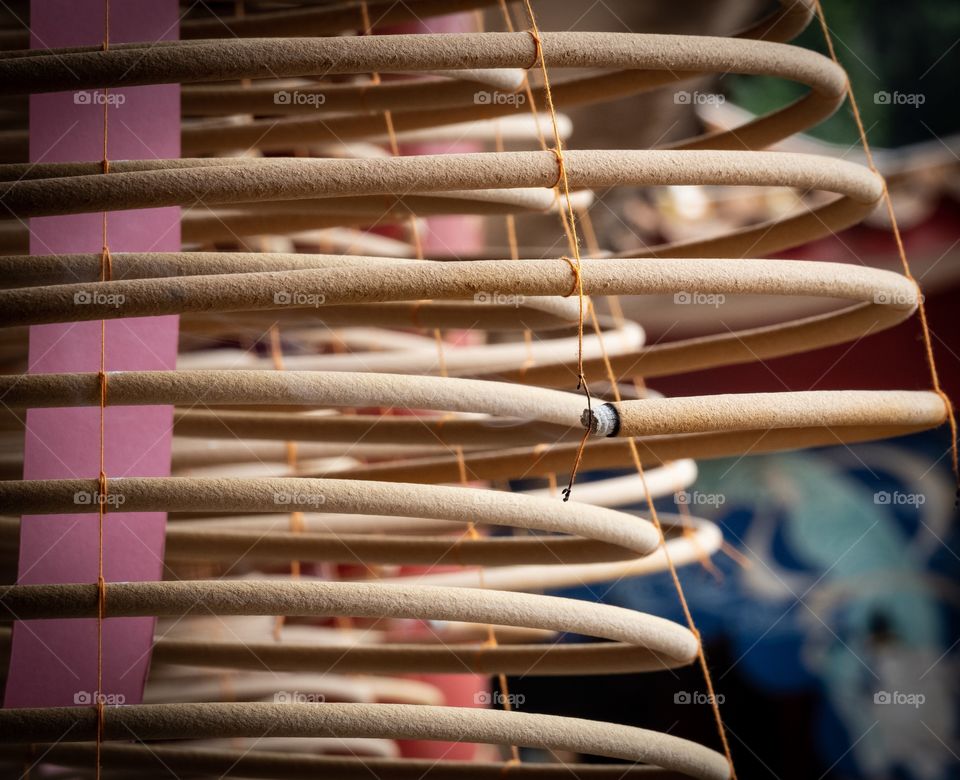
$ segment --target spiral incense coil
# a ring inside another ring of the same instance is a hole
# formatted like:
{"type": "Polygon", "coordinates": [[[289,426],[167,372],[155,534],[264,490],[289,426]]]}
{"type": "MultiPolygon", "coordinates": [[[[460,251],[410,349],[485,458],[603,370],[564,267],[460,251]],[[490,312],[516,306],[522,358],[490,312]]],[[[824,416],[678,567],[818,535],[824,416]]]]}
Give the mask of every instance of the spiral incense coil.
{"type": "Polygon", "coordinates": [[[30,162],[17,101],[0,139],[0,307],[5,474],[20,471],[24,409],[173,405],[173,476],[0,481],[0,557],[12,565],[19,549],[20,515],[166,511],[164,564],[176,576],[159,581],[10,585],[0,593],[2,611],[21,620],[169,617],[169,631],[155,636],[144,704],[0,709],[0,764],[70,767],[71,776],[183,773],[191,776],[447,778],[646,778],[668,773],[710,780],[735,777],[729,755],[671,735],[621,725],[529,712],[446,706],[441,690],[404,674],[575,675],[652,671],[685,666],[702,657],[696,629],[632,610],[543,594],[542,590],[668,571],[704,560],[723,544],[717,526],[697,517],[655,514],[652,500],[687,488],[697,476],[693,460],[892,437],[939,426],[950,413],[940,392],[850,390],[663,397],[649,389],[622,397],[619,383],[791,355],[860,339],[908,319],[922,300],[913,278],[854,264],[776,259],[777,253],[857,224],[883,201],[884,181],[870,168],[826,157],[764,150],[830,116],[845,101],[848,79],[836,61],[788,43],[814,18],[814,1],[783,0],[772,14],[728,37],[515,30],[508,12],[503,32],[367,35],[377,28],[498,5],[491,0],[259,4],[220,14],[191,7],[180,20],[180,40],[32,50],[22,30],[0,29],[0,94],[13,98],[63,91],[182,83],[181,159],[30,162]],[[789,187],[811,198],[781,218],[619,256],[538,257],[514,243],[511,258],[472,252],[455,259],[420,250],[423,219],[469,214],[489,222],[556,213],[569,233],[599,188],[662,185],[789,187]],[[775,77],[805,86],[802,98],[743,124],[649,150],[563,149],[571,124],[562,112],[727,73],[775,77]],[[182,314],[178,370],[28,373],[24,334],[34,325],[182,314]],[[641,323],[594,312],[591,297],[682,294],[689,289],[720,295],[807,297],[844,302],[822,314],[649,346],[641,323]],[[163,207],[183,208],[181,251],[37,254],[28,249],[28,219],[163,207]],[[543,748],[624,760],[627,765],[502,763],[489,751],[468,762],[400,758],[395,739],[543,748]],[[482,484],[633,466],[652,468],[642,478],[620,476],[577,486],[569,503],[547,489],[518,493],[482,484]],[[481,143],[487,151],[397,156],[398,143],[461,138],[481,143]],[[284,684],[322,692],[330,702],[268,701],[284,684]],[[504,132],[515,144],[554,134],[555,149],[505,151],[504,132]],[[439,333],[461,328],[474,334],[469,343],[445,347],[439,333]],[[266,625],[274,618],[299,619],[276,635],[266,625]],[[562,633],[580,634],[584,642],[556,643],[562,633]]]}

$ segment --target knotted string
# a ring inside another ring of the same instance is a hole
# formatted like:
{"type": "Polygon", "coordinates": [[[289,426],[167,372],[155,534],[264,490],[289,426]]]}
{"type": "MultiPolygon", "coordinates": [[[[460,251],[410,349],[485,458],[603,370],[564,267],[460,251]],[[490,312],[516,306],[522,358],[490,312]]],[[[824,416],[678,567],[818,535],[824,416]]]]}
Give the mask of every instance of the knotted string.
{"type": "MultiPolygon", "coordinates": [[[[653,502],[635,440],[630,436],[628,442],[634,464],[640,477],[652,520],[659,534],[665,557],[688,627],[697,640],[698,656],[711,706],[725,755],[729,764],[731,780],[737,780],[731,751],[699,631],[696,626],[667,544],[663,528],[653,502]]],[[[551,117],[558,153],[558,159],[562,161],[562,149],[557,118],[552,96],[539,32],[530,0],[524,0],[536,46],[544,80],[544,92],[551,117]]],[[[577,237],[565,168],[561,165],[561,178],[567,197],[568,214],[561,216],[579,269],[580,261],[577,237]]],[[[617,401],[621,400],[616,377],[603,342],[603,335],[592,302],[588,307],[601,350],[605,367],[614,397],[617,401]]],[[[578,451],[575,467],[579,465],[589,431],[589,427],[578,451]]],[[[582,378],[582,349],[577,368],[582,378]]],[[[575,471],[571,476],[570,487],[573,483],[575,471]]],[[[582,298],[582,279],[579,283],[582,298]]],[[[565,497],[569,497],[569,486],[565,497]]],[[[582,333],[582,312],[580,327],[582,333]]]]}

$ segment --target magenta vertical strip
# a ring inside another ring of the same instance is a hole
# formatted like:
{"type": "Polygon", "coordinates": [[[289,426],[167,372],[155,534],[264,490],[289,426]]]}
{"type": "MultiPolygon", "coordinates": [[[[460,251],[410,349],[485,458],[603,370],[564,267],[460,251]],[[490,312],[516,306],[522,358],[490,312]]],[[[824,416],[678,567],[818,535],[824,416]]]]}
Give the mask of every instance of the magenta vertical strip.
{"type": "MultiPolygon", "coordinates": [[[[93,702],[97,678],[97,629],[95,620],[15,622],[5,707],[59,706],[93,702]]],[[[98,521],[96,512],[49,516],[24,516],[22,521],[18,581],[22,583],[96,582],[98,569],[98,521]]],[[[107,96],[109,159],[177,158],[180,150],[179,86],[163,85],[111,90],[107,96]]],[[[96,477],[99,469],[99,409],[33,409],[26,414],[24,479],[96,477]]],[[[85,90],[30,97],[30,162],[55,162],[103,159],[103,91],[85,90]]],[[[171,407],[108,408],[105,417],[105,470],[108,477],[169,475],[172,416],[171,407]]],[[[108,501],[104,550],[104,576],[109,581],[154,580],[162,578],[165,514],[122,512],[122,494],[115,493],[108,501]]],[[[176,316],[112,320],[106,328],[106,370],[167,370],[175,367],[178,323],[176,316]]],[[[153,618],[105,620],[103,692],[131,704],[141,700],[155,624],[153,618]]],[[[98,372],[101,340],[99,321],[31,327],[29,338],[29,373],[98,372]]],[[[104,0],[31,0],[31,48],[101,45],[104,34],[104,0]]],[[[180,250],[178,208],[115,212],[108,215],[108,240],[112,252],[180,250]]],[[[178,38],[178,6],[176,0],[113,0],[110,15],[111,43],[168,40],[178,38]]],[[[102,215],[91,214],[30,220],[30,253],[37,254],[101,251],[102,215]]],[[[96,496],[77,495],[77,503],[95,502],[96,496]]],[[[84,306],[85,295],[78,295],[75,305],[84,306]]]]}

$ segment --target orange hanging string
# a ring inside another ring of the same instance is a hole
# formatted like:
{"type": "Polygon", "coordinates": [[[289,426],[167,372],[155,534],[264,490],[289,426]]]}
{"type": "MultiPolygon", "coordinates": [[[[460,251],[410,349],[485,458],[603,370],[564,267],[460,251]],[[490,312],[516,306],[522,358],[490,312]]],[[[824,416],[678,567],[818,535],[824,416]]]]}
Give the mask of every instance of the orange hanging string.
{"type": "MultiPolygon", "coordinates": [[[[394,157],[400,156],[399,144],[395,129],[392,113],[390,109],[382,111],[391,152],[394,157]]],[[[419,225],[415,215],[411,214],[408,219],[408,224],[417,259],[424,259],[423,249],[419,225]]],[[[361,0],[360,6],[363,30],[362,35],[367,36],[372,35],[372,25],[366,0],[361,0]]],[[[379,85],[382,80],[379,72],[372,72],[370,76],[372,85],[379,85]]]]}
{"type": "MultiPolygon", "coordinates": [[[[943,390],[940,382],[924,300],[919,283],[912,273],[897,220],[891,196],[886,182],[875,163],[868,140],[867,134],[849,78],[847,78],[845,88],[859,136],[869,168],[883,180],[883,197],[904,274],[916,286],[918,309],[926,360],[931,375],[933,390],[944,401],[951,438],[951,454],[952,468],[957,486],[957,494],[960,499],[960,452],[958,452],[958,428],[953,404],[943,390]]],[[[815,0],[817,15],[831,59],[840,66],[820,0],[815,0]]]]}
{"type": "MultiPolygon", "coordinates": [[[[528,70],[539,64],[544,83],[544,93],[553,131],[555,144],[554,149],[549,149],[541,129],[534,96],[528,77],[524,79],[525,91],[542,148],[553,153],[557,161],[558,177],[554,187],[565,198],[565,209],[561,205],[560,218],[576,263],[575,275],[578,298],[578,310],[577,389],[584,389],[588,410],[592,404],[583,365],[583,337],[585,304],[582,277],[582,266],[575,217],[563,153],[563,147],[539,31],[529,0],[525,1],[531,29],[527,31],[534,43],[534,58],[528,70]]],[[[569,499],[586,442],[585,435],[571,470],[568,486],[563,493],[565,501],[569,499]]],[[[514,29],[505,0],[501,0],[500,7],[509,31],[514,29]]],[[[569,258],[563,258],[569,263],[569,258]]]]}
{"type": "MultiPolygon", "coordinates": [[[[445,355],[445,344],[442,332],[439,328],[434,328],[433,333],[437,347],[439,373],[441,377],[448,377],[445,355]]],[[[463,447],[455,444],[454,450],[457,461],[460,484],[464,486],[469,484],[467,467],[463,447]]],[[[505,710],[510,711],[512,706],[506,674],[500,673],[497,677],[500,700],[505,710]]],[[[488,624],[486,628],[487,638],[479,647],[477,653],[477,665],[480,669],[482,654],[487,647],[497,647],[498,643],[493,626],[488,624]]],[[[501,775],[505,775],[510,766],[520,763],[519,747],[515,745],[510,745],[510,757],[501,770],[501,775]]],[[[423,260],[423,252],[415,217],[411,216],[417,258],[423,260]]],[[[474,522],[470,521],[464,536],[473,540],[481,538],[474,522]]],[[[387,122],[394,156],[398,155],[398,147],[391,122],[387,122]]],[[[516,255],[515,233],[510,229],[512,224],[508,222],[508,235],[511,241],[511,252],[516,255]]],[[[482,565],[478,570],[478,579],[481,588],[487,588],[482,565]]],[[[366,7],[366,0],[362,0],[361,5],[364,14],[365,24],[369,28],[369,20],[366,7]]],[[[502,139],[498,138],[498,143],[502,144],[502,139]]],[[[458,545],[454,544],[455,552],[458,545]]]]}
{"type": "Polygon", "coordinates": [[[706,550],[699,543],[693,523],[693,518],[686,500],[682,499],[680,493],[674,493],[674,501],[681,519],[681,531],[683,536],[691,545],[700,565],[712,575],[718,583],[724,579],[723,574],[718,567],[714,564],[706,550]]]}
{"type": "MultiPolygon", "coordinates": [[[[508,244],[511,259],[516,261],[520,258],[515,216],[508,212],[505,216],[505,225],[508,244]]],[[[526,356],[519,370],[519,376],[522,381],[527,372],[536,362],[533,350],[533,331],[528,327],[524,327],[523,336],[526,352],[526,356]]],[[[502,130],[498,119],[495,126],[495,148],[498,153],[503,153],[505,149],[502,130]]],[[[556,494],[556,475],[553,471],[546,475],[552,494],[556,494]]],[[[505,15],[507,26],[512,32],[512,24],[505,4],[505,0],[501,0],[501,9],[505,15]]],[[[537,129],[541,139],[541,143],[545,148],[545,141],[537,123],[537,129]]],[[[529,82],[524,75],[524,84],[527,90],[530,90],[529,82]]],[[[574,288],[572,286],[569,295],[573,294],[574,288]]]]}
{"type": "MultiPolygon", "coordinates": [[[[269,329],[271,358],[274,369],[278,371],[285,371],[281,336],[279,326],[275,324],[269,329]]],[[[294,476],[298,467],[298,457],[296,441],[286,441],[287,464],[294,476]]],[[[290,514],[288,524],[289,530],[296,534],[304,530],[303,516],[301,512],[295,511],[290,514]]],[[[286,621],[283,615],[275,617],[273,633],[275,641],[280,641],[282,637],[282,631],[286,621]]],[[[293,560],[290,564],[290,570],[291,578],[295,580],[299,578],[301,573],[301,564],[299,560],[293,560]]]]}
{"type": "MultiPolygon", "coordinates": [[[[671,578],[674,584],[688,627],[697,640],[699,660],[712,710],[724,752],[730,768],[730,780],[736,780],[736,773],[729,742],[718,703],[711,674],[706,659],[701,637],[694,620],[667,544],[663,528],[651,495],[635,440],[631,436],[628,441],[632,459],[640,478],[653,523],[658,531],[671,578]]],[[[536,45],[544,81],[544,91],[553,126],[558,153],[558,159],[562,159],[561,144],[558,123],[550,89],[549,79],[543,55],[542,44],[530,0],[524,0],[536,45]]],[[[603,343],[603,335],[593,306],[588,304],[594,330],[597,334],[606,371],[614,398],[619,401],[620,395],[616,376],[603,343]]],[[[576,228],[572,221],[573,212],[565,170],[561,164],[561,178],[567,195],[568,215],[561,215],[570,221],[568,236],[579,266],[580,257],[576,240],[576,228]]],[[[586,440],[584,437],[577,460],[578,466],[586,440]]],[[[580,285],[582,296],[582,281],[580,285]]]]}
{"type": "MultiPolygon", "coordinates": [[[[468,486],[469,482],[467,465],[465,459],[464,450],[461,445],[455,445],[454,450],[457,460],[459,480],[462,486],[468,486]]],[[[506,674],[500,673],[497,677],[501,703],[507,711],[511,710],[512,706],[506,674]]],[[[485,648],[498,646],[498,642],[492,625],[488,624],[486,628],[487,638],[478,649],[477,659],[478,665],[485,648]]],[[[448,376],[444,356],[444,344],[439,328],[435,332],[440,360],[440,374],[443,378],[448,376]]],[[[475,540],[481,538],[475,523],[471,520],[463,537],[475,540]]],[[[509,763],[520,762],[519,748],[515,745],[510,745],[511,757],[509,763]]],[[[478,570],[478,580],[481,588],[486,589],[486,583],[482,565],[478,570]]],[[[454,543],[455,552],[459,543],[454,543]]]]}
{"type": "MultiPolygon", "coordinates": [[[[701,638],[690,609],[675,565],[667,543],[665,533],[651,494],[635,439],[630,436],[627,440],[633,463],[641,481],[646,503],[649,508],[651,519],[660,536],[662,546],[668,567],[687,625],[696,638],[698,645],[698,658],[707,690],[709,702],[719,734],[724,753],[729,763],[731,780],[736,780],[736,772],[726,731],[701,638]]],[[[594,330],[600,342],[602,357],[615,400],[619,402],[621,397],[613,368],[602,340],[602,331],[592,304],[589,308],[594,330]]]]}

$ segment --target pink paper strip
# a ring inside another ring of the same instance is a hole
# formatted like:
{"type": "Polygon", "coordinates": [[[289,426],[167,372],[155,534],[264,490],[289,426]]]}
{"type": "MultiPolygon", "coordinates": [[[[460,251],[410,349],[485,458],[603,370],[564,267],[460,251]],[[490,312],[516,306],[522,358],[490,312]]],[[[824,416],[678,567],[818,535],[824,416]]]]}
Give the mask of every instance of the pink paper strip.
{"type": "MultiPolygon", "coordinates": [[[[180,151],[179,85],[162,85],[103,91],[89,90],[32,96],[30,100],[30,162],[53,162],[103,159],[103,99],[108,105],[108,155],[110,159],[177,158],[180,151]]],[[[7,708],[93,704],[97,686],[97,629],[95,620],[21,621],[14,624],[9,675],[3,703],[7,708]]],[[[18,583],[96,582],[98,567],[98,519],[95,513],[24,517],[22,521],[18,583]]],[[[96,477],[99,470],[99,409],[36,409],[27,413],[23,479],[96,477]]],[[[104,438],[105,468],[108,477],[169,475],[172,419],[172,407],[112,407],[106,411],[104,438]]],[[[123,513],[121,494],[108,490],[103,572],[107,581],[161,580],[165,513],[123,513]]],[[[153,618],[105,620],[102,694],[117,702],[141,702],[154,630],[153,618]]],[[[175,316],[108,321],[106,331],[106,370],[168,370],[176,366],[178,320],[175,316]]],[[[104,0],[31,0],[31,48],[101,45],[104,33],[104,0]]],[[[99,371],[100,321],[31,327],[29,339],[29,373],[99,371]]],[[[113,212],[108,217],[108,242],[112,251],[180,251],[179,208],[113,212]]],[[[176,0],[126,0],[111,4],[110,43],[168,40],[178,38],[178,5],[176,0]]],[[[102,216],[92,214],[31,219],[30,252],[36,254],[101,251],[102,216]]],[[[96,502],[95,495],[77,494],[77,504],[96,502]]],[[[81,294],[76,305],[85,305],[81,294]]]]}

